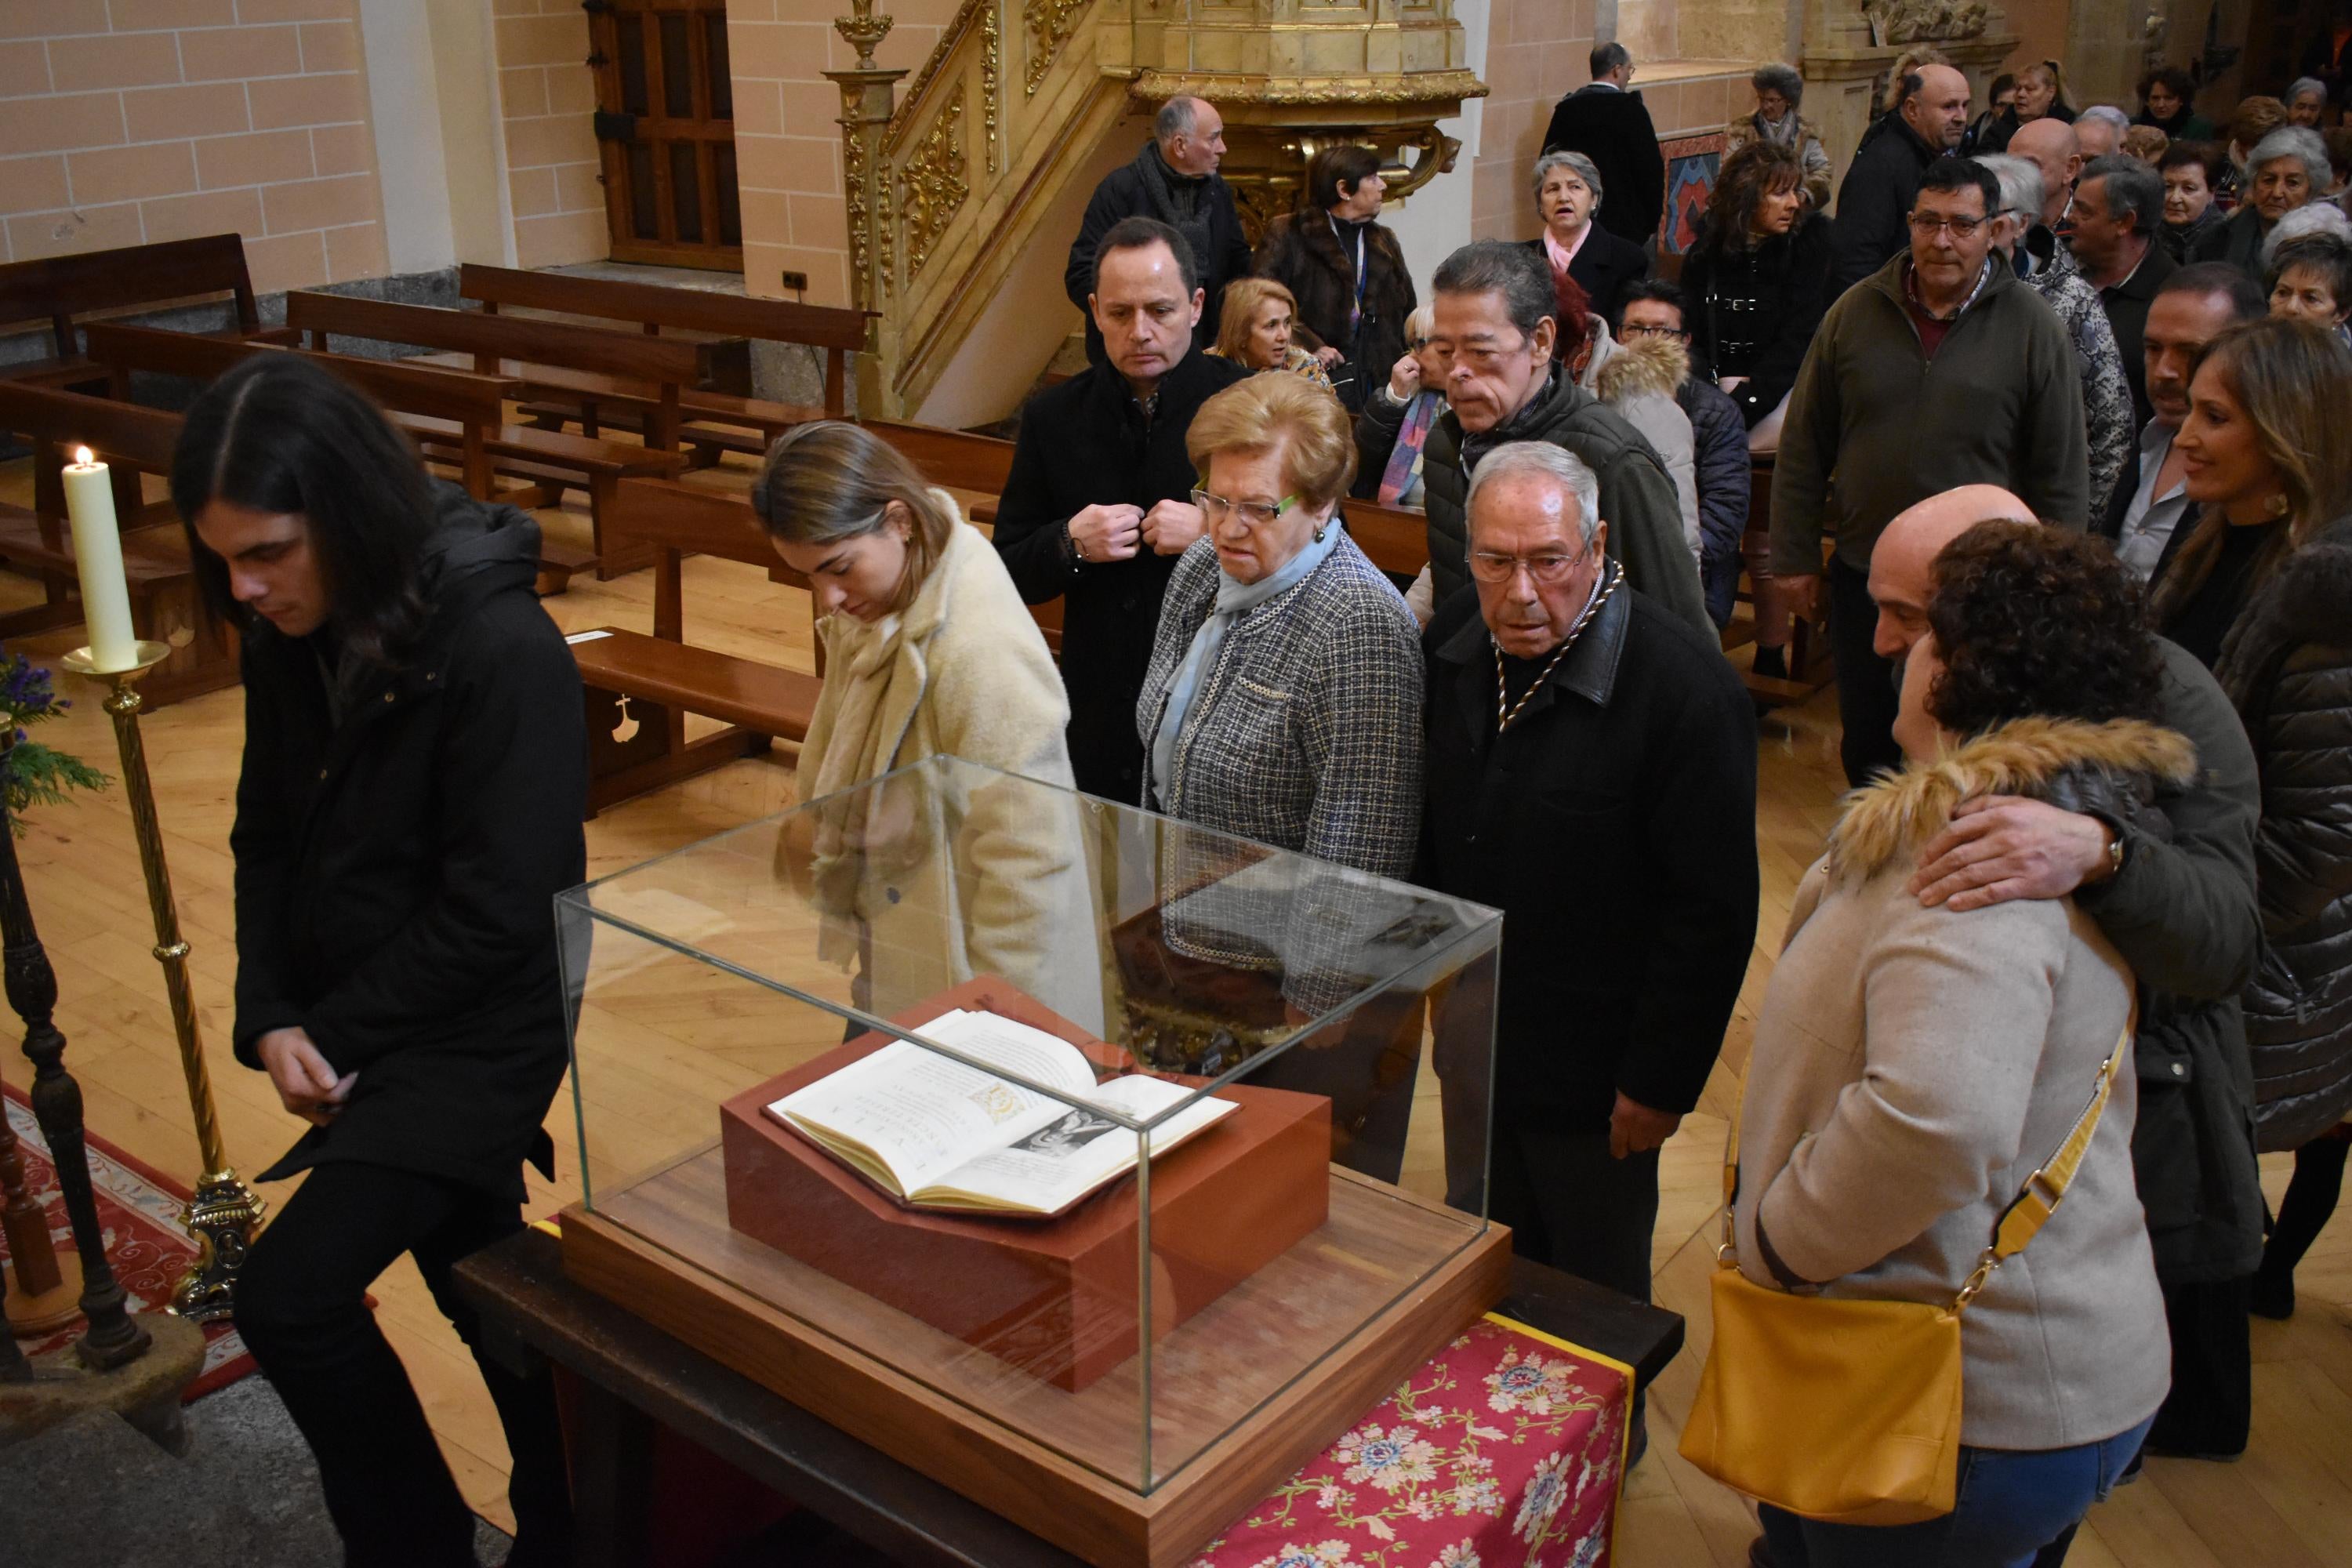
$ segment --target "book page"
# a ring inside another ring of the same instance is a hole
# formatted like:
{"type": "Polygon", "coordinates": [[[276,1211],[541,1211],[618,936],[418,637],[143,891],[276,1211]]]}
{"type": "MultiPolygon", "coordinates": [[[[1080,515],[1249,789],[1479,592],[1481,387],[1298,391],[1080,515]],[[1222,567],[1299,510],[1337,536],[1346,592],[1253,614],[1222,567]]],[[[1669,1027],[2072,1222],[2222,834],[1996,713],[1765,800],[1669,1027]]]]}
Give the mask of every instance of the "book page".
{"type": "MultiPolygon", "coordinates": [[[[830,1147],[844,1143],[869,1152],[904,1197],[982,1148],[1018,1140],[1057,1119],[1067,1109],[1063,1103],[911,1042],[894,1041],[863,1058],[769,1105],[769,1111],[830,1147]]],[[[1010,1019],[959,1009],[910,1030],[1031,1079],[1079,1093],[1092,1089],[1093,1074],[1082,1053],[1066,1042],[1010,1019]]]]}
{"type": "MultiPolygon", "coordinates": [[[[963,1163],[911,1194],[919,1201],[945,1206],[1020,1211],[1043,1215],[1056,1214],[1137,1163],[1138,1134],[1084,1107],[1070,1110],[1005,1146],[963,1163]]],[[[1139,1121],[1185,1100],[1193,1091],[1142,1073],[1114,1079],[1086,1096],[1089,1103],[1139,1121]]],[[[1238,1108],[1234,1102],[1212,1099],[1196,1103],[1150,1131],[1154,1154],[1161,1154],[1238,1108]]]]}

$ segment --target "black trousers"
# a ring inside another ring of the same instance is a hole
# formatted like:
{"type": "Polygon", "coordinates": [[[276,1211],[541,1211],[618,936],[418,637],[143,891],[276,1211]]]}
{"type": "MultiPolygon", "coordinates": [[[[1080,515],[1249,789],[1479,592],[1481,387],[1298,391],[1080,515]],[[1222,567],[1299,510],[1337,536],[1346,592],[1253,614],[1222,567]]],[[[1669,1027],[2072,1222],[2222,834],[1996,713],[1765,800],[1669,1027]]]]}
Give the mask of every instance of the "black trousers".
{"type": "Polygon", "coordinates": [[[1867,590],[1867,574],[1834,557],[1827,567],[1831,620],[1828,633],[1834,658],[1842,722],[1841,757],[1850,786],[1860,786],[1877,772],[1900,768],[1904,758],[1891,733],[1899,705],[1895,666],[1872,648],[1877,610],[1867,590]]]}
{"type": "Polygon", "coordinates": [[[2170,1451],[2204,1455],[2236,1455],[2249,1443],[2252,1402],[2250,1316],[2252,1276],[2211,1282],[2166,1282],[2162,1286],[2172,1352],[2172,1384],[2149,1437],[2151,1445],[2170,1451]]]}
{"type": "Polygon", "coordinates": [[[1563,1133],[1497,1121],[1494,1131],[1490,1165],[1489,1215],[1514,1230],[1514,1252],[1647,1302],[1650,1299],[1652,1247],[1659,1204],[1659,1152],[1654,1150],[1619,1160],[1611,1156],[1608,1133],[1563,1133]]]}
{"type": "Polygon", "coordinates": [[[316,1168],[257,1242],[240,1275],[236,1297],[238,1329],[317,1458],[329,1510],[353,1568],[473,1568],[474,1521],[443,1458],[414,1388],[363,1300],[366,1288],[404,1252],[414,1257],[436,1301],[473,1350],[501,1419],[513,1459],[509,1494],[518,1526],[514,1564],[568,1562],[571,1504],[551,1378],[518,1376],[480,1357],[476,1317],[451,1290],[451,1268],[463,1257],[522,1228],[517,1205],[458,1183],[381,1166],[331,1163],[316,1168]]]}

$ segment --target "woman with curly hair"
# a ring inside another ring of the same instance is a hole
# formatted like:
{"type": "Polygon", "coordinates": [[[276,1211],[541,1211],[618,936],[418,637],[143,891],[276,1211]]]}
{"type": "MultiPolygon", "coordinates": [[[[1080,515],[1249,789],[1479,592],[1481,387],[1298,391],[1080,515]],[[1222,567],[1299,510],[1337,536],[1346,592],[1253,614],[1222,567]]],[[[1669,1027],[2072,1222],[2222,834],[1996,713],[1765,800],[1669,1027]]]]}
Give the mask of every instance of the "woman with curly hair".
{"type": "Polygon", "coordinates": [[[1750,79],[1758,105],[1754,113],[1731,120],[1725,131],[1725,156],[1730,156],[1753,141],[1776,142],[1799,153],[1804,176],[1800,188],[1808,209],[1819,213],[1829,206],[1832,194],[1832,165],[1815,124],[1800,114],[1804,79],[1793,67],[1776,61],[1757,67],[1750,79]]]}
{"type": "Polygon", "coordinates": [[[2069,531],[1996,520],[1974,526],[1937,556],[1926,636],[1907,658],[1896,733],[1909,765],[1853,795],[1824,856],[1804,877],[1757,1027],[1738,1135],[1736,1264],[1755,1285],[1841,1299],[1952,1303],[1979,1265],[2004,1210],[2060,1148],[2112,1065],[2112,1090],[2071,1185],[2034,1244],[1992,1270],[1964,1314],[1958,1506],[1927,1523],[1883,1527],[1817,1522],[1766,1504],[1760,1519],[1777,1568],[1898,1561],[2023,1564],[2070,1530],[2137,1452],[2168,1384],[2165,1315],[2130,1156],[2137,1089],[2129,1061],[2135,976],[2073,899],[2013,901],[1967,910],[1925,906],[1908,887],[1922,850],[1971,797],[2016,794],[2140,822],[2157,781],[2194,776],[2195,749],[2157,724],[2162,665],[2136,587],[2104,542],[2069,531]]]}
{"type": "Polygon", "coordinates": [[[1802,202],[1803,163],[1793,149],[1758,140],[1725,158],[1711,198],[1705,232],[1684,265],[1682,285],[1692,308],[1688,321],[1694,357],[1737,403],[1751,433],[1782,407],[1827,305],[1826,291],[1832,258],[1832,221],[1802,202]]]}
{"type": "Polygon", "coordinates": [[[2352,356],[2329,333],[2275,317],[2231,329],[2210,344],[2190,382],[2190,412],[2175,444],[2188,455],[2187,494],[2205,510],[2158,573],[2153,610],[2166,635],[2211,664],[2252,740],[2263,792],[2255,867],[2266,951],[2242,998],[2255,1075],[2258,1142],[2264,1151],[2297,1150],[2296,1169],[2255,1283],[2254,1310],[2284,1318],[2293,1310],[2293,1268],[2332,1210],[2347,1149],[2336,1129],[2352,1107],[2352,429],[2341,414],[2352,402],[2352,356]]]}

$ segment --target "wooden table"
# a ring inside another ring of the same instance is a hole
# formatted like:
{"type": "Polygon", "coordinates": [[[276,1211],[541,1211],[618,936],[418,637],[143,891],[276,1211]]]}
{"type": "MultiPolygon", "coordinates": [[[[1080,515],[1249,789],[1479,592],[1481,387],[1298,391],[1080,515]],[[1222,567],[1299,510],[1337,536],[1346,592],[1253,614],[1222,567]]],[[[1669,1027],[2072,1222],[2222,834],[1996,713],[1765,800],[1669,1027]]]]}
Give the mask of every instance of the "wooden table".
{"type": "MultiPolygon", "coordinates": [[[[456,1288],[481,1312],[486,1352],[520,1369],[551,1361],[579,1380],[572,1465],[581,1568],[617,1568],[647,1561],[651,1507],[651,1453],[656,1427],[663,1426],[740,1469],[894,1563],[985,1568],[1073,1568],[1078,1561],[713,1361],[564,1278],[558,1241],[542,1232],[526,1231],[459,1263],[456,1288]]],[[[1681,1317],[1519,1258],[1499,1312],[1624,1363],[1645,1387],[1684,1343],[1681,1317]]]]}

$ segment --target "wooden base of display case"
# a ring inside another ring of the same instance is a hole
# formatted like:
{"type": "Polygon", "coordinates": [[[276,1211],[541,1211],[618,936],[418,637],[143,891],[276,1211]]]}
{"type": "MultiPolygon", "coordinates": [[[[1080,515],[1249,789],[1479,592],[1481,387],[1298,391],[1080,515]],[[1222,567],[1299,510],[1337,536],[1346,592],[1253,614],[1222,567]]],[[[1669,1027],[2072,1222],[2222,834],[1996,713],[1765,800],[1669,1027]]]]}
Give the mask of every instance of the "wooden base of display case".
{"type": "Polygon", "coordinates": [[[1510,1261],[1509,1234],[1344,1169],[1330,1169],[1328,1216],[1319,1227],[1139,1354],[1076,1392],[1058,1388],[738,1231],[728,1223],[723,1155],[715,1142],[562,1216],[564,1269],[573,1279],[852,1435],[1090,1563],[1124,1568],[1173,1568],[1309,1458],[1504,1294],[1510,1261]]]}

